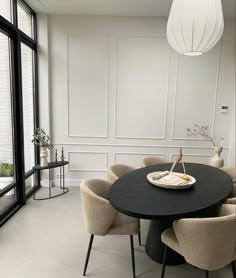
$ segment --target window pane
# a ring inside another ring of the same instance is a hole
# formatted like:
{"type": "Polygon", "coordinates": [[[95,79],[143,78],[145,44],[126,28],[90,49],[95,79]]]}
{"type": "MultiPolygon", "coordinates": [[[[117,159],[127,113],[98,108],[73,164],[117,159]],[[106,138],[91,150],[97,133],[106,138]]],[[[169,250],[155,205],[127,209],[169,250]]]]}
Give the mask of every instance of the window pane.
{"type": "Polygon", "coordinates": [[[15,188],[13,189],[4,195],[0,198],[0,214],[14,202],[16,201],[16,197],[15,190],[16,192],[15,188]]]}
{"type": "Polygon", "coordinates": [[[25,181],[25,192],[27,192],[31,190],[34,186],[34,175],[32,175],[27,179],[25,181]]]}
{"type": "Polygon", "coordinates": [[[35,159],[34,146],[32,142],[31,142],[34,131],[34,112],[33,89],[33,50],[21,42],[22,67],[22,77],[23,99],[23,110],[24,132],[24,141],[25,163],[25,172],[31,170],[35,163],[35,159]]]}
{"type": "Polygon", "coordinates": [[[17,4],[17,8],[18,24],[18,28],[29,36],[29,37],[33,37],[32,32],[32,16],[31,12],[27,10],[25,6],[20,2],[18,0],[17,4]]]}
{"type": "Polygon", "coordinates": [[[14,166],[12,136],[12,113],[11,90],[11,86],[10,79],[11,81],[9,61],[10,60],[9,47],[10,41],[7,36],[0,32],[0,85],[0,190],[3,189],[14,181],[14,166]]]}
{"type": "Polygon", "coordinates": [[[0,15],[7,19],[9,21],[13,20],[12,19],[11,14],[11,0],[0,0],[0,15]]]}

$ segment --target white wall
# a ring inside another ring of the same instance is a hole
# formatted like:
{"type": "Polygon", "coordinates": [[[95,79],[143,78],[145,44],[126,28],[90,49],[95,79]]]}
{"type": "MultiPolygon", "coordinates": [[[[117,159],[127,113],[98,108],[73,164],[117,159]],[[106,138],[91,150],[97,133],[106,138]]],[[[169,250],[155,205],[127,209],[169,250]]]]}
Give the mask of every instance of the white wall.
{"type": "Polygon", "coordinates": [[[46,104],[41,115],[41,123],[49,122],[48,118],[51,117],[51,125],[50,132],[54,146],[58,148],[64,147],[66,156],[71,162],[66,173],[69,185],[76,185],[81,179],[91,177],[104,177],[107,166],[113,163],[126,163],[138,166],[143,156],[158,155],[173,160],[182,146],[186,161],[207,163],[213,151],[210,143],[200,139],[190,138],[186,135],[186,129],[196,123],[209,126],[211,135],[225,137],[223,154],[226,164],[235,160],[235,155],[229,152],[234,135],[231,131],[234,105],[235,85],[235,32],[234,21],[227,21],[222,41],[206,55],[194,58],[180,56],[169,47],[166,38],[166,18],[148,17],[47,16],[41,15],[39,19],[39,33],[44,32],[43,39],[39,41],[44,53],[39,59],[45,59],[40,65],[40,99],[50,99],[48,109],[46,104]],[[230,110],[228,114],[220,114],[221,105],[229,105],[230,110]],[[45,62],[46,54],[50,60],[45,62]]]}

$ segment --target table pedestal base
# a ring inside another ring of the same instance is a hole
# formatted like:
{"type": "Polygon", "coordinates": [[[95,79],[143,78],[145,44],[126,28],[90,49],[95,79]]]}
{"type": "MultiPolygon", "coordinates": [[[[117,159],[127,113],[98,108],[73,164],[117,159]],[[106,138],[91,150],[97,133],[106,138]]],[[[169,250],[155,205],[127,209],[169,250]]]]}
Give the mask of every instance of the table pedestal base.
{"type": "MultiPolygon", "coordinates": [[[[164,245],[161,241],[161,235],[164,230],[171,226],[172,223],[174,219],[163,219],[159,220],[152,220],[149,227],[149,230],[145,246],[145,249],[148,256],[153,260],[161,264],[162,264],[164,251],[164,245]]],[[[180,255],[171,249],[169,247],[168,250],[166,260],[166,264],[169,265],[177,265],[185,263],[185,258],[180,255]]]]}

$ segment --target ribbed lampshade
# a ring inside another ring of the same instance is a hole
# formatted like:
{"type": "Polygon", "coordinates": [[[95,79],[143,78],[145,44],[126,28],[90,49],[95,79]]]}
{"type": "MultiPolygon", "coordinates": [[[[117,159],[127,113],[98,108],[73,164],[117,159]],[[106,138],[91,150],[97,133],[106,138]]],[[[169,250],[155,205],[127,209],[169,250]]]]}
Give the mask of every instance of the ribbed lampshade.
{"type": "Polygon", "coordinates": [[[172,48],[182,55],[195,56],[203,54],[210,50],[219,40],[222,35],[224,27],[224,21],[221,0],[173,0],[171,9],[167,25],[167,39],[172,48]]]}

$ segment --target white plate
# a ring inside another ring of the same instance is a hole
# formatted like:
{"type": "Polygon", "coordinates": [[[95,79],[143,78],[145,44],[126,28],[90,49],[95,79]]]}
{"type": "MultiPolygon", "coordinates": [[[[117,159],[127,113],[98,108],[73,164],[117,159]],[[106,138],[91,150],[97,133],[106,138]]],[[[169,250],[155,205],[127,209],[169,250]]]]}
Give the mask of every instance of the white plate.
{"type": "MultiPolygon", "coordinates": [[[[148,181],[152,184],[159,187],[171,189],[185,189],[191,187],[196,181],[197,180],[193,177],[189,175],[187,175],[190,179],[190,180],[185,182],[182,184],[170,184],[162,182],[160,178],[160,180],[154,180],[153,177],[154,176],[163,172],[164,171],[159,171],[157,172],[153,172],[148,174],[147,177],[148,181]]],[[[182,173],[174,172],[170,172],[169,175],[180,176],[184,174],[182,173]]]]}

